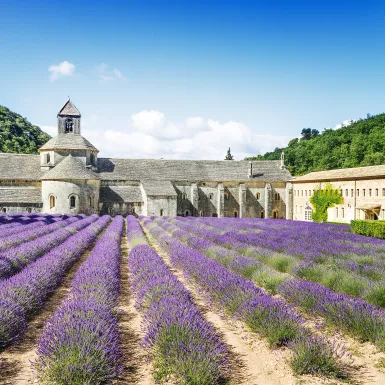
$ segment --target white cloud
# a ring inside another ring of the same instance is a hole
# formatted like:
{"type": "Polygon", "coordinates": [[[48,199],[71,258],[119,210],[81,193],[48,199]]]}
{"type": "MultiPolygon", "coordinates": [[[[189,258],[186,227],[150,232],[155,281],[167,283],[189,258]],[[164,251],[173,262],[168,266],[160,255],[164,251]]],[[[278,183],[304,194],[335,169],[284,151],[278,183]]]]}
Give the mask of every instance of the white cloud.
{"type": "Polygon", "coordinates": [[[67,61],[63,61],[57,65],[51,65],[48,69],[48,70],[51,74],[50,75],[50,81],[54,81],[62,77],[71,76],[74,74],[75,70],[75,65],[67,61]]]}
{"type": "Polygon", "coordinates": [[[110,81],[120,79],[120,80],[124,80],[125,78],[120,70],[116,69],[117,68],[112,68],[108,65],[104,63],[103,63],[97,67],[98,75],[99,73],[99,78],[104,81],[110,81]]]}
{"type": "Polygon", "coordinates": [[[236,160],[241,160],[248,156],[252,156],[270,151],[277,147],[284,147],[291,138],[287,136],[265,135],[256,134],[246,125],[240,122],[230,121],[222,123],[211,119],[205,119],[201,117],[186,118],[180,125],[169,121],[161,111],[145,110],[131,116],[129,120],[129,129],[125,130],[117,129],[109,129],[104,131],[95,127],[87,127],[87,132],[82,133],[101,151],[101,156],[139,158],[192,159],[202,159],[223,160],[229,146],[236,160]]]}
{"type": "Polygon", "coordinates": [[[340,124],[338,124],[333,128],[336,129],[340,129],[340,128],[349,126],[357,121],[353,119],[349,119],[344,121],[340,124]]]}

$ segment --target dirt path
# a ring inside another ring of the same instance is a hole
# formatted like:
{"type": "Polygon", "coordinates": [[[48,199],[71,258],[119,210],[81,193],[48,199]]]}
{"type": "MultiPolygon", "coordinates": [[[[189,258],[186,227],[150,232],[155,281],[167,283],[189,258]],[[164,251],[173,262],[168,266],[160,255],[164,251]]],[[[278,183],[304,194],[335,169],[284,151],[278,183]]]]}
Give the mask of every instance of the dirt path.
{"type": "Polygon", "coordinates": [[[118,309],[118,317],[121,334],[121,346],[124,358],[124,371],[117,382],[120,385],[132,384],[139,385],[155,385],[152,375],[152,365],[147,359],[145,351],[140,345],[144,336],[141,329],[141,317],[134,305],[134,298],[130,295],[129,278],[127,259],[130,250],[128,245],[126,235],[121,239],[121,290],[120,301],[118,309]]]}
{"type": "Polygon", "coordinates": [[[170,269],[192,294],[193,298],[207,320],[214,325],[223,337],[225,342],[230,348],[236,358],[233,366],[234,372],[230,384],[243,385],[295,385],[304,384],[308,385],[323,384],[337,384],[339,383],[308,376],[303,376],[299,379],[293,375],[287,361],[290,353],[287,349],[271,350],[265,341],[254,333],[249,332],[241,322],[235,322],[226,318],[214,309],[210,308],[202,297],[195,288],[186,280],[181,272],[173,268],[170,263],[168,255],[162,251],[158,244],[153,240],[149,234],[145,231],[151,245],[163,259],[170,269]],[[243,374],[239,378],[239,372],[243,374]]]}
{"type": "Polygon", "coordinates": [[[36,351],[37,345],[45,324],[54,313],[59,305],[61,304],[70,289],[72,280],[81,264],[86,260],[92,249],[91,247],[71,268],[65,277],[60,286],[46,302],[42,310],[36,316],[29,320],[26,332],[22,340],[19,344],[11,346],[7,350],[0,354],[0,360],[4,360],[0,367],[1,371],[0,384],[24,385],[38,383],[33,373],[31,364],[37,357],[36,351]],[[6,372],[6,376],[2,375],[6,372]]]}

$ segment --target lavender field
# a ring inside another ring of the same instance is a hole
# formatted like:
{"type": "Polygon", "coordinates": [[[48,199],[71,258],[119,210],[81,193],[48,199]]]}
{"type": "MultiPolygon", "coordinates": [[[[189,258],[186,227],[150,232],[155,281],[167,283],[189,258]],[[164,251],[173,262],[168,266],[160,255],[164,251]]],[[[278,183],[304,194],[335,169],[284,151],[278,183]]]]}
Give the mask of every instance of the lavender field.
{"type": "Polygon", "coordinates": [[[224,384],[385,384],[385,241],[352,234],[347,226],[263,219],[172,217],[128,217],[22,214],[0,215],[0,384],[184,384],[195,385],[224,384]]]}

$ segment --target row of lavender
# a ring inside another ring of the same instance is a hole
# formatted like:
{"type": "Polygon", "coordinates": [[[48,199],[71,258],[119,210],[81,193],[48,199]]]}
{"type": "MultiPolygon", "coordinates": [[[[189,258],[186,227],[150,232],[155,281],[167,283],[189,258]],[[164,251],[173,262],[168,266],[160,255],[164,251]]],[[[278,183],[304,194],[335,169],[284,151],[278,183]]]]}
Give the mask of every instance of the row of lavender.
{"type": "MultiPolygon", "coordinates": [[[[81,266],[74,277],[70,291],[63,303],[47,323],[41,336],[37,352],[39,358],[35,364],[39,379],[44,383],[63,384],[100,384],[109,383],[117,378],[122,369],[121,364],[121,353],[119,345],[119,335],[117,319],[114,308],[117,304],[119,296],[120,243],[124,222],[122,216],[117,216],[100,238],[86,260],[81,266]]],[[[93,240],[89,240],[88,245],[91,245],[93,240]]],[[[109,219],[104,221],[104,227],[109,219]]]]}
{"type": "Polygon", "coordinates": [[[276,273],[252,257],[241,256],[234,251],[221,247],[221,241],[214,243],[209,239],[215,238],[215,232],[200,228],[199,223],[180,218],[173,220],[168,220],[177,226],[168,229],[177,237],[182,239],[190,245],[197,248],[206,255],[213,258],[232,271],[250,279],[270,291],[274,286],[274,292],[278,293],[291,303],[302,308],[310,314],[324,317],[329,325],[342,329],[361,340],[373,342],[384,351],[385,348],[385,312],[381,309],[375,307],[358,298],[353,298],[349,296],[336,293],[329,289],[319,284],[293,278],[283,273],[279,278],[276,273]],[[198,241],[203,238],[205,242],[198,241]],[[273,279],[275,284],[271,284],[273,279]]]}
{"type": "Polygon", "coordinates": [[[216,384],[228,374],[227,362],[228,352],[226,345],[222,343],[211,324],[207,322],[193,302],[190,294],[179,280],[170,271],[160,256],[149,245],[137,220],[133,217],[127,217],[127,236],[129,244],[132,248],[128,258],[128,262],[130,273],[130,282],[138,310],[143,314],[143,324],[145,332],[144,345],[149,349],[154,365],[154,376],[156,380],[162,382],[170,378],[174,379],[177,383],[196,385],[209,385],[216,384]]]}
{"type": "MultiPolygon", "coordinates": [[[[39,258],[53,248],[59,245],[74,234],[98,219],[98,215],[92,215],[83,219],[73,218],[56,223],[52,228],[50,225],[44,228],[44,233],[34,239],[14,247],[8,248],[7,250],[0,253],[0,280],[12,276],[21,270],[26,266],[39,258]]],[[[24,234],[25,232],[19,233],[24,234]]]]}
{"type": "Polygon", "coordinates": [[[88,226],[79,231],[38,259],[28,265],[22,270],[11,277],[0,282],[0,351],[23,336],[27,326],[27,321],[30,316],[40,311],[48,297],[55,291],[62,281],[66,273],[95,240],[98,235],[110,220],[110,216],[104,216],[94,221],[94,217],[87,218],[83,224],[88,224],[88,226]]]}
{"type": "Polygon", "coordinates": [[[287,272],[296,277],[319,283],[334,291],[362,298],[374,305],[385,308],[385,258],[384,249],[385,241],[331,230],[329,225],[325,230],[321,224],[312,224],[309,231],[301,224],[285,221],[267,221],[271,224],[262,224],[257,220],[243,219],[236,221],[230,221],[231,225],[222,220],[217,223],[208,218],[199,221],[189,220],[196,223],[200,229],[209,231],[210,240],[227,248],[232,249],[245,256],[252,256],[280,272],[287,272]],[[317,251],[312,247],[312,243],[317,244],[317,251]],[[247,226],[255,226],[251,229],[245,230],[247,226]],[[298,252],[293,251],[293,244],[298,252]]]}
{"type": "MultiPolygon", "coordinates": [[[[296,373],[315,373],[335,377],[345,377],[346,373],[342,361],[345,352],[330,344],[320,336],[312,336],[311,331],[304,326],[304,321],[294,308],[280,300],[272,297],[241,276],[230,271],[213,260],[209,259],[194,248],[185,245],[177,239],[185,240],[189,238],[189,234],[180,230],[173,231],[172,237],[165,229],[174,226],[164,220],[158,219],[157,224],[151,220],[147,219],[142,222],[144,226],[151,235],[169,255],[172,265],[183,271],[184,275],[204,293],[212,304],[220,308],[227,314],[235,317],[245,322],[251,330],[265,336],[272,346],[278,347],[284,345],[290,347],[293,352],[291,364],[296,373]]],[[[201,243],[198,248],[211,247],[210,243],[203,238],[194,238],[195,243],[201,243]]]]}

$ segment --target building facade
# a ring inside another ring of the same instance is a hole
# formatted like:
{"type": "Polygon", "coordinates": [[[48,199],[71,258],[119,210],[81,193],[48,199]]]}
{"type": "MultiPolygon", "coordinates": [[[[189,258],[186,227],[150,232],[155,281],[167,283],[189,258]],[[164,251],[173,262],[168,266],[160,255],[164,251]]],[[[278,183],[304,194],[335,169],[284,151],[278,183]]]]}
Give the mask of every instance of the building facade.
{"type": "Polygon", "coordinates": [[[106,158],[98,158],[99,151],[85,138],[81,135],[81,113],[69,99],[57,115],[58,134],[39,149],[40,155],[14,154],[0,154],[0,212],[21,211],[51,213],[80,213],[156,215],[213,216],[224,217],[293,218],[293,187],[290,173],[285,167],[283,158],[279,161],[204,161],[106,158]]]}
{"type": "Polygon", "coordinates": [[[310,199],[313,194],[315,189],[325,187],[326,183],[330,183],[335,188],[339,190],[343,199],[343,203],[328,209],[328,221],[335,222],[350,223],[351,220],[358,219],[378,219],[385,220],[385,165],[373,166],[343,169],[315,172],[296,178],[292,180],[293,190],[293,220],[311,220],[312,206],[311,208],[310,199]]]}

